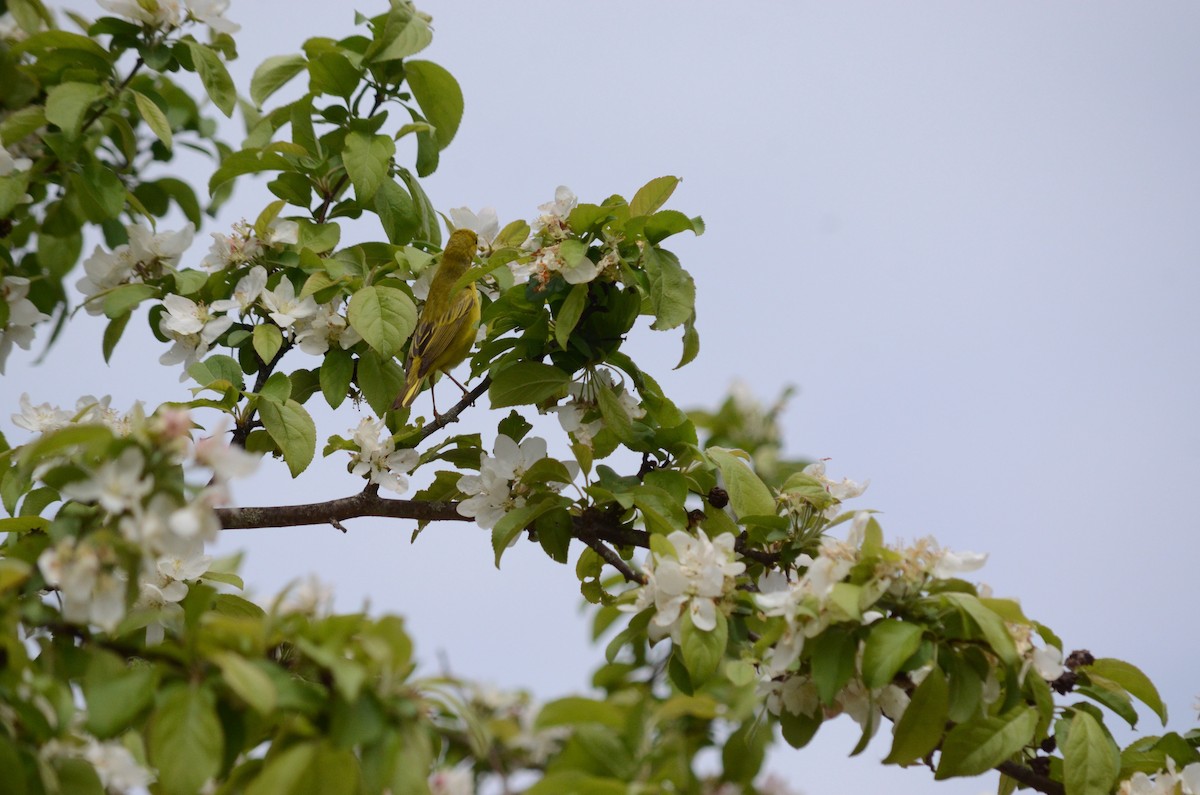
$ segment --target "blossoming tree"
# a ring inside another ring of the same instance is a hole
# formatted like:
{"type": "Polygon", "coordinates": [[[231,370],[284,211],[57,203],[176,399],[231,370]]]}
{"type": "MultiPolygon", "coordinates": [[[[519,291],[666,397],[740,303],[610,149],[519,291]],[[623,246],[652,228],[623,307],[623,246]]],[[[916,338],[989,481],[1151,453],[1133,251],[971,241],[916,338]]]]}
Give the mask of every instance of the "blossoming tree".
{"type": "Polygon", "coordinates": [[[29,436],[3,445],[0,593],[0,792],[316,793],[467,793],[478,787],[534,793],[786,792],[787,785],[761,774],[765,749],[777,737],[798,748],[843,713],[863,728],[859,751],[885,725],[894,735],[887,764],[926,766],[937,780],[1000,770],[1002,793],[1200,793],[1200,733],[1147,735],[1120,749],[1106,722],[1137,723],[1136,700],[1166,721],[1156,687],[1131,663],[1063,650],[1055,632],[965,579],[983,556],[946,550],[931,540],[888,545],[872,512],[846,507],[864,487],[828,477],[822,464],[784,460],[773,409],[734,395],[715,412],[684,412],[634,360],[625,336],[638,322],[682,334],[682,367],[699,351],[692,278],[663,243],[704,229],[700,219],[666,207],[678,180],[661,176],[631,193],[584,203],[562,186],[533,219],[500,224],[493,211],[434,210],[421,185],[455,135],[464,106],[457,82],[442,66],[416,57],[432,40],[428,19],[401,0],[344,39],[311,38],[297,55],[268,58],[241,99],[223,63],[237,52],[222,0],[99,0],[106,17],[60,23],[38,0],[8,0],[0,54],[0,371],[14,348],[53,338],[75,306],[109,321],[99,349],[107,359],[141,306],[185,388],[176,402],[122,413],[94,396],[64,408],[23,397],[14,421],[29,436]],[[264,605],[242,597],[239,576],[204,551],[223,529],[327,524],[370,515],[425,524],[470,521],[490,531],[496,564],[522,536],[536,541],[554,563],[573,563],[598,636],[612,633],[593,681],[597,693],[540,704],[447,678],[416,678],[412,644],[399,618],[327,614],[319,593],[301,586],[264,605]],[[479,256],[458,287],[477,284],[484,308],[468,371],[474,385],[440,415],[391,408],[406,376],[400,365],[437,266],[444,224],[478,234],[479,256]],[[271,457],[296,476],[312,464],[322,436],[324,454],[347,457],[346,497],[316,504],[231,507],[227,486],[271,457]],[[196,229],[248,174],[269,174],[273,200],[250,222],[219,232],[197,268],[186,265],[196,229]],[[211,105],[228,116],[240,106],[250,130],[240,149],[225,144],[176,73],[195,73],[211,105]],[[209,154],[215,166],[205,191],[159,174],[183,146],[209,154]],[[320,435],[306,403],[368,408],[348,437],[320,435]],[[530,433],[535,412],[557,414],[567,457],[530,433]],[[492,438],[451,431],[461,414],[495,412],[492,438]],[[264,108],[279,87],[301,77],[309,89],[292,103],[264,108]],[[694,757],[715,747],[721,769],[700,774],[694,757]],[[351,218],[372,231],[356,243],[341,239],[351,218]],[[415,163],[401,163],[395,142],[415,138],[415,163]],[[158,228],[174,210],[188,219],[183,229],[158,228]]]}

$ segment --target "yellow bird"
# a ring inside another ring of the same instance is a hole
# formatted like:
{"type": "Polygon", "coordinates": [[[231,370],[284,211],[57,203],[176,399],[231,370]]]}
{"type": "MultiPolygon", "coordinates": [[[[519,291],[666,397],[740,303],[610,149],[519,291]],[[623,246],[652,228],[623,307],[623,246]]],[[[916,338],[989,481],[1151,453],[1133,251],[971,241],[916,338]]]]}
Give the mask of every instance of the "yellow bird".
{"type": "Polygon", "coordinates": [[[426,379],[442,371],[449,376],[449,371],[466,357],[474,343],[481,317],[481,307],[476,285],[472,283],[452,294],[453,286],[471,266],[478,244],[477,233],[468,229],[460,229],[453,232],[443,252],[413,334],[405,365],[406,377],[403,389],[393,405],[393,410],[411,405],[426,379]]]}

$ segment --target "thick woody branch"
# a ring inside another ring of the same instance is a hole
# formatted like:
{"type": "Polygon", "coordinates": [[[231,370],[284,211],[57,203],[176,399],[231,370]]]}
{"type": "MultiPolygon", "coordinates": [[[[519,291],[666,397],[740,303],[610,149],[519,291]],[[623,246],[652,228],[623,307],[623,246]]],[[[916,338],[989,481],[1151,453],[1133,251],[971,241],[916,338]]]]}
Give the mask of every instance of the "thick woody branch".
{"type": "Polygon", "coordinates": [[[474,521],[456,512],[457,503],[382,498],[374,491],[367,490],[352,496],[319,503],[279,506],[216,509],[223,529],[244,529],[299,526],[321,524],[338,524],[349,519],[369,516],[427,521],[474,521]]]}

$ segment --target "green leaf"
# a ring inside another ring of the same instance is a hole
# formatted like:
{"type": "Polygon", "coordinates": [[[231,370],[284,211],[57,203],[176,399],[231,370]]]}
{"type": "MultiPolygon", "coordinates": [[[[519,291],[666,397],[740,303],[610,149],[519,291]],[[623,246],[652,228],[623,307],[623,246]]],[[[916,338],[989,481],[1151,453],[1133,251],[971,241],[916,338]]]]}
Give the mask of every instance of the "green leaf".
{"type": "Polygon", "coordinates": [[[84,116],[92,104],[104,95],[104,87],[92,83],[68,82],[51,87],[47,93],[45,117],[48,122],[59,127],[68,138],[73,138],[78,135],[81,129],[84,116]]]}
{"type": "Polygon", "coordinates": [[[411,196],[400,184],[391,179],[383,179],[374,195],[374,207],[390,243],[397,245],[403,245],[412,241],[417,235],[421,225],[421,220],[411,196]]]}
{"type": "Polygon", "coordinates": [[[38,106],[29,106],[9,113],[0,123],[0,143],[6,146],[10,146],[45,126],[47,120],[44,107],[38,106]]]}
{"type": "Polygon", "coordinates": [[[279,698],[272,679],[261,669],[241,655],[231,652],[218,652],[211,657],[221,670],[223,681],[229,688],[256,711],[263,715],[268,715],[275,710],[279,698]]]}
{"type": "Polygon", "coordinates": [[[347,312],[348,322],[380,356],[387,358],[395,356],[414,329],[417,321],[417,310],[411,299],[400,289],[383,286],[370,286],[355,292],[351,297],[347,312]]]}
{"type": "Polygon", "coordinates": [[[883,760],[885,764],[908,765],[932,752],[940,742],[948,719],[949,699],[949,688],[945,677],[941,670],[934,667],[912,694],[910,702],[895,727],[893,744],[889,755],[883,760]]]}
{"type": "Polygon", "coordinates": [[[495,558],[495,565],[499,569],[501,557],[511,542],[529,525],[540,516],[557,507],[565,507],[571,501],[556,495],[548,495],[542,499],[510,511],[497,522],[492,531],[492,542],[495,558]]]}
{"type": "Polygon", "coordinates": [[[716,627],[710,631],[699,628],[694,625],[691,611],[685,608],[681,628],[681,642],[683,658],[693,685],[700,686],[715,673],[724,656],[728,638],[728,626],[726,618],[718,607],[716,614],[716,627]]]}
{"type": "Polygon", "coordinates": [[[853,633],[836,627],[830,627],[807,642],[805,652],[809,656],[813,680],[821,702],[827,706],[832,706],[838,694],[853,675],[858,642],[853,633]]]}
{"type": "Polygon", "coordinates": [[[404,371],[394,359],[382,357],[373,351],[367,351],[358,361],[355,377],[364,398],[374,413],[380,417],[391,408],[395,399],[400,393],[405,380],[404,371]]]}
{"type": "Polygon", "coordinates": [[[560,510],[553,510],[539,517],[534,523],[538,541],[549,557],[556,562],[564,564],[568,562],[569,545],[572,537],[573,521],[569,512],[565,508],[560,510]]]}
{"type": "Polygon", "coordinates": [[[120,178],[99,160],[92,160],[85,164],[82,174],[75,171],[69,174],[70,196],[78,201],[80,210],[89,221],[100,224],[110,221],[121,213],[125,206],[127,191],[120,178]]]}
{"type": "Polygon", "coordinates": [[[354,371],[354,362],[353,357],[348,351],[332,348],[326,355],[320,369],[319,380],[322,393],[329,405],[335,409],[344,401],[347,396],[354,371]]]}
{"type": "Polygon", "coordinates": [[[538,713],[534,725],[537,730],[558,726],[573,726],[593,723],[616,729],[623,729],[626,723],[625,710],[617,704],[578,696],[571,696],[558,699],[545,704],[538,713]]]}
{"type": "Polygon", "coordinates": [[[1115,683],[1152,709],[1165,726],[1168,718],[1167,709],[1152,681],[1137,667],[1127,662],[1112,658],[1099,658],[1090,665],[1082,668],[1083,673],[1095,674],[1115,683]]]}
{"type": "Polygon", "coordinates": [[[282,333],[278,326],[271,323],[264,323],[253,327],[253,347],[260,360],[265,364],[271,363],[281,347],[283,342],[282,333]]]}
{"type": "Polygon", "coordinates": [[[159,677],[157,671],[149,665],[128,665],[114,656],[97,654],[92,660],[84,679],[83,692],[87,707],[87,730],[100,739],[108,739],[125,731],[136,716],[151,705],[156,691],[159,677]]]}
{"type": "Polygon", "coordinates": [[[171,148],[173,143],[171,126],[166,116],[154,101],[137,91],[132,91],[136,105],[143,119],[152,131],[167,148],[171,148]]]}
{"type": "Polygon", "coordinates": [[[1063,757],[1063,778],[1067,795],[1107,795],[1117,782],[1121,764],[1120,750],[1099,721],[1086,711],[1078,710],[1071,716],[1065,744],[1062,749],[1063,757]]]}
{"type": "Polygon", "coordinates": [[[296,477],[305,470],[314,457],[316,442],[316,430],[314,422],[306,410],[297,402],[290,399],[281,404],[263,400],[259,402],[259,410],[265,429],[279,447],[293,477],[296,477]]]}
{"type": "Polygon", "coordinates": [[[288,747],[280,753],[269,754],[260,772],[246,789],[246,795],[291,795],[299,790],[302,780],[307,774],[311,764],[317,754],[317,747],[315,742],[301,742],[288,747]]]}
{"type": "Polygon", "coordinates": [[[571,381],[571,376],[556,367],[538,362],[520,361],[496,373],[489,388],[489,396],[492,408],[497,408],[540,403],[562,392],[571,381]]]}
{"type": "Polygon", "coordinates": [[[591,384],[596,394],[598,406],[602,415],[604,426],[611,431],[618,441],[628,446],[632,445],[636,442],[633,431],[632,420],[611,387],[603,380],[599,378],[594,378],[591,384]]]}
{"type": "Polygon", "coordinates": [[[1007,665],[1017,669],[1020,665],[1019,656],[1012,638],[999,615],[982,604],[977,597],[963,593],[943,593],[938,597],[959,608],[973,619],[994,651],[1007,665]]]}
{"type": "Polygon", "coordinates": [[[264,400],[279,404],[286,402],[292,395],[292,383],[287,373],[275,372],[266,381],[258,393],[264,400]]]}
{"type": "Polygon", "coordinates": [[[336,52],[324,52],[310,60],[307,65],[310,79],[309,83],[310,91],[315,94],[326,94],[349,99],[359,85],[363,73],[346,56],[336,52]]]}
{"type": "Polygon", "coordinates": [[[943,743],[941,755],[934,779],[943,780],[947,778],[979,775],[993,768],[1019,751],[1032,740],[1038,719],[1036,710],[1030,707],[1021,706],[999,716],[978,718],[958,725],[948,732],[943,743]]]}
{"type": "Polygon", "coordinates": [[[371,62],[382,62],[406,58],[424,49],[432,40],[432,31],[425,19],[417,14],[405,11],[398,13],[394,11],[389,16],[382,34],[367,52],[367,59],[371,62]]]}
{"type": "Polygon", "coordinates": [[[790,746],[797,749],[805,747],[811,740],[819,729],[823,721],[822,717],[819,712],[816,716],[809,716],[793,714],[785,709],[780,716],[780,724],[783,737],[790,746]]]}
{"type": "Polygon", "coordinates": [[[761,516],[774,515],[778,512],[775,500],[768,486],[750,468],[740,456],[729,450],[721,447],[710,447],[705,452],[717,465],[722,475],[734,512],[739,516],[761,516]]]}
{"type": "Polygon", "coordinates": [[[675,256],[654,246],[644,248],[643,261],[650,284],[650,300],[656,319],[651,328],[658,330],[670,329],[685,323],[695,313],[695,285],[693,279],[680,265],[675,256]]]}
{"type": "Polygon", "coordinates": [[[891,619],[885,619],[872,624],[866,640],[862,665],[864,683],[871,689],[880,688],[890,683],[903,664],[918,650],[923,632],[922,627],[914,624],[891,619]]]}
{"type": "Polygon", "coordinates": [[[105,363],[109,363],[111,356],[127,325],[131,317],[131,313],[127,313],[112,319],[104,331],[102,339],[102,351],[105,363]]]}
{"type": "Polygon", "coordinates": [[[261,107],[264,101],[304,69],[308,61],[301,54],[269,56],[256,69],[251,80],[250,89],[250,96],[256,107],[261,107]]]}
{"type": "Polygon", "coordinates": [[[558,344],[563,350],[567,350],[570,335],[578,323],[587,304],[589,291],[587,284],[576,284],[571,289],[562,304],[555,322],[555,338],[558,344]]]}
{"type": "Polygon", "coordinates": [[[405,74],[407,82],[425,117],[436,129],[435,139],[439,149],[444,149],[454,137],[460,124],[464,108],[463,96],[457,80],[446,69],[430,61],[413,60],[405,63],[405,74]]]}
{"type": "Polygon", "coordinates": [[[391,137],[386,135],[368,135],[352,131],[346,137],[342,158],[347,173],[355,189],[358,202],[365,206],[370,202],[383,182],[388,179],[392,157],[395,153],[395,143],[391,137]]]}
{"type": "Polygon", "coordinates": [[[700,351],[700,340],[698,332],[695,327],[695,314],[685,322],[683,340],[683,351],[679,362],[674,369],[679,369],[693,361],[700,351]]]}
{"type": "Polygon", "coordinates": [[[157,788],[166,795],[195,795],[205,783],[219,772],[223,755],[224,735],[215,707],[215,700],[211,691],[202,687],[179,685],[166,692],[151,718],[147,734],[149,762],[157,770],[157,788]]]}
{"type": "Polygon", "coordinates": [[[236,88],[225,65],[213,49],[196,41],[184,40],[192,58],[195,70],[213,103],[227,118],[231,116],[237,101],[236,88]]]}
{"type": "Polygon", "coordinates": [[[678,177],[670,176],[664,176],[651,180],[634,194],[629,206],[630,217],[649,215],[662,207],[672,194],[680,181],[678,177]]]}

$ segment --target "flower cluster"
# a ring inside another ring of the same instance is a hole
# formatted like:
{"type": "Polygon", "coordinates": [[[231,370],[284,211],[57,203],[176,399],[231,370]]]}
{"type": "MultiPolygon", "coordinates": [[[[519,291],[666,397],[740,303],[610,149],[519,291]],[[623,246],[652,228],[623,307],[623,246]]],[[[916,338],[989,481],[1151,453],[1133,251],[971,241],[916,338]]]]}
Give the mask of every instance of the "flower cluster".
{"type": "Polygon", "coordinates": [[[34,406],[28,394],[24,392],[20,399],[21,412],[11,415],[12,422],[16,426],[35,433],[54,431],[72,424],[102,424],[118,436],[128,436],[133,424],[145,419],[144,408],[140,402],[136,402],[129,412],[122,414],[111,407],[111,395],[98,398],[88,395],[78,398],[73,412],[45,402],[34,406]]]}
{"type": "MultiPolygon", "coordinates": [[[[804,640],[820,633],[843,616],[830,601],[836,585],[846,580],[862,559],[862,546],[871,517],[870,512],[860,511],[853,516],[846,541],[827,536],[822,539],[816,555],[802,554],[795,561],[804,571],[792,580],[778,572],[771,572],[760,579],[755,601],[764,616],[784,619],[784,629],[779,639],[763,656],[763,670],[768,677],[774,677],[791,669],[803,650],[804,640]]],[[[897,598],[916,593],[932,580],[945,579],[980,568],[986,560],[986,555],[968,552],[958,553],[942,548],[932,538],[923,538],[908,546],[891,547],[874,559],[869,584],[863,589],[879,599],[886,594],[897,598]]],[[[863,616],[866,622],[879,618],[881,613],[869,611],[863,616]]]]}
{"type": "Polygon", "coordinates": [[[382,419],[373,420],[368,417],[362,419],[353,433],[353,440],[359,450],[351,455],[351,472],[355,475],[367,477],[369,481],[397,494],[403,494],[408,488],[407,475],[419,464],[419,455],[415,449],[407,448],[397,450],[392,435],[388,432],[382,419]]]}
{"type": "Polygon", "coordinates": [[[718,604],[734,588],[736,576],[745,571],[745,564],[736,560],[735,539],[732,534],[722,534],[713,539],[702,533],[694,536],[682,531],[674,531],[666,537],[675,555],[649,553],[644,568],[647,583],[638,589],[636,602],[629,609],[639,612],[652,606],[656,612],[649,625],[649,636],[653,641],[668,636],[677,642],[680,637],[681,623],[685,612],[698,630],[711,631],[716,628],[718,604]]]}
{"type": "Polygon", "coordinates": [[[240,267],[255,261],[268,250],[277,246],[297,244],[299,236],[299,226],[297,222],[276,218],[268,225],[265,239],[258,237],[253,226],[244,221],[237,222],[233,225],[231,234],[211,233],[213,241],[208,254],[201,262],[201,267],[211,272],[240,267]]]}
{"type": "Polygon", "coordinates": [[[780,496],[784,509],[798,521],[805,522],[815,509],[825,520],[832,520],[841,513],[841,505],[846,501],[862,495],[869,485],[869,481],[858,483],[846,478],[839,482],[827,477],[824,460],[807,465],[800,473],[789,478],[780,496]]]}
{"type": "MultiPolygon", "coordinates": [[[[228,480],[248,474],[258,465],[257,457],[212,438],[201,439],[188,448],[192,423],[185,410],[165,409],[148,419],[135,410],[119,453],[93,465],[82,465],[82,476],[59,486],[62,498],[97,507],[100,526],[114,529],[141,562],[132,574],[137,580],[135,608],[144,619],[150,644],[161,640],[165,629],[180,625],[183,614],[179,602],[188,594],[187,582],[206,574],[212,559],[204,553],[204,543],[214,540],[221,527],[213,507],[227,498],[228,480]],[[206,485],[182,493],[178,487],[180,467],[203,468],[206,485]]],[[[128,614],[127,594],[130,575],[122,565],[122,556],[105,533],[64,537],[41,553],[37,564],[48,585],[59,590],[65,620],[113,631],[128,614]]],[[[80,400],[87,407],[65,422],[103,424],[108,401],[80,400]]],[[[36,414],[52,419],[32,424],[52,431],[65,413],[46,406],[36,408],[36,414]]],[[[53,462],[43,462],[35,473],[45,471],[53,462]]],[[[28,420],[28,411],[16,419],[28,420]]]]}
{"type": "Polygon", "coordinates": [[[185,0],[185,4],[177,0],[97,0],[98,4],[106,10],[153,29],[166,31],[179,26],[186,20],[194,20],[208,26],[214,34],[233,34],[240,30],[240,25],[223,17],[230,4],[230,0],[185,0]]]}
{"type": "Polygon", "coordinates": [[[575,441],[588,447],[592,447],[595,436],[603,430],[604,424],[599,412],[597,390],[602,386],[615,392],[620,408],[632,419],[640,419],[647,413],[634,395],[622,385],[616,385],[609,370],[595,370],[585,381],[571,383],[568,388],[569,400],[558,406],[550,407],[548,411],[556,414],[563,430],[571,435],[575,441]],[[595,381],[602,382],[599,388],[595,381]]]}
{"type": "Polygon", "coordinates": [[[515,752],[519,758],[517,765],[540,768],[560,749],[571,733],[570,727],[565,726],[537,727],[537,719],[541,706],[525,691],[507,691],[475,684],[470,691],[470,707],[490,726],[500,725],[500,730],[495,732],[497,740],[503,743],[508,751],[515,752]]]}
{"type": "MultiPolygon", "coordinates": [[[[521,482],[522,476],[537,462],[547,457],[546,440],[536,437],[527,438],[519,444],[508,436],[502,434],[497,437],[493,450],[494,456],[482,455],[479,475],[464,475],[458,479],[458,489],[468,497],[458,504],[457,511],[462,515],[474,519],[479,526],[490,530],[509,511],[525,506],[530,490],[529,486],[521,482]]],[[[549,484],[561,488],[567,484],[549,484]]]]}
{"type": "Polygon", "coordinates": [[[91,764],[99,779],[101,787],[107,792],[126,792],[145,788],[156,780],[154,774],[141,766],[131,752],[118,741],[112,740],[102,742],[89,735],[83,735],[81,746],[73,746],[54,739],[41,748],[41,756],[44,760],[67,758],[82,758],[91,764]]]}
{"type": "Polygon", "coordinates": [[[160,277],[175,270],[183,254],[191,244],[194,236],[194,227],[190,222],[180,231],[155,234],[149,227],[141,224],[126,225],[129,242],[108,252],[98,245],[91,255],[83,261],[85,276],[78,281],[76,287],[85,297],[84,305],[89,314],[98,315],[103,312],[103,296],[111,290],[124,284],[142,282],[160,277]]]}
{"type": "Polygon", "coordinates": [[[0,296],[7,305],[7,322],[0,330],[0,374],[4,373],[6,362],[14,344],[25,350],[29,350],[34,337],[33,325],[49,319],[48,315],[39,311],[28,297],[30,283],[27,278],[15,276],[6,276],[0,282],[0,296]]]}
{"type": "Polygon", "coordinates": [[[1176,771],[1174,759],[1167,755],[1167,769],[1159,771],[1151,776],[1141,772],[1135,772],[1130,779],[1123,781],[1117,789],[1117,795],[1200,795],[1200,761],[1187,764],[1182,770],[1176,771]]]}

